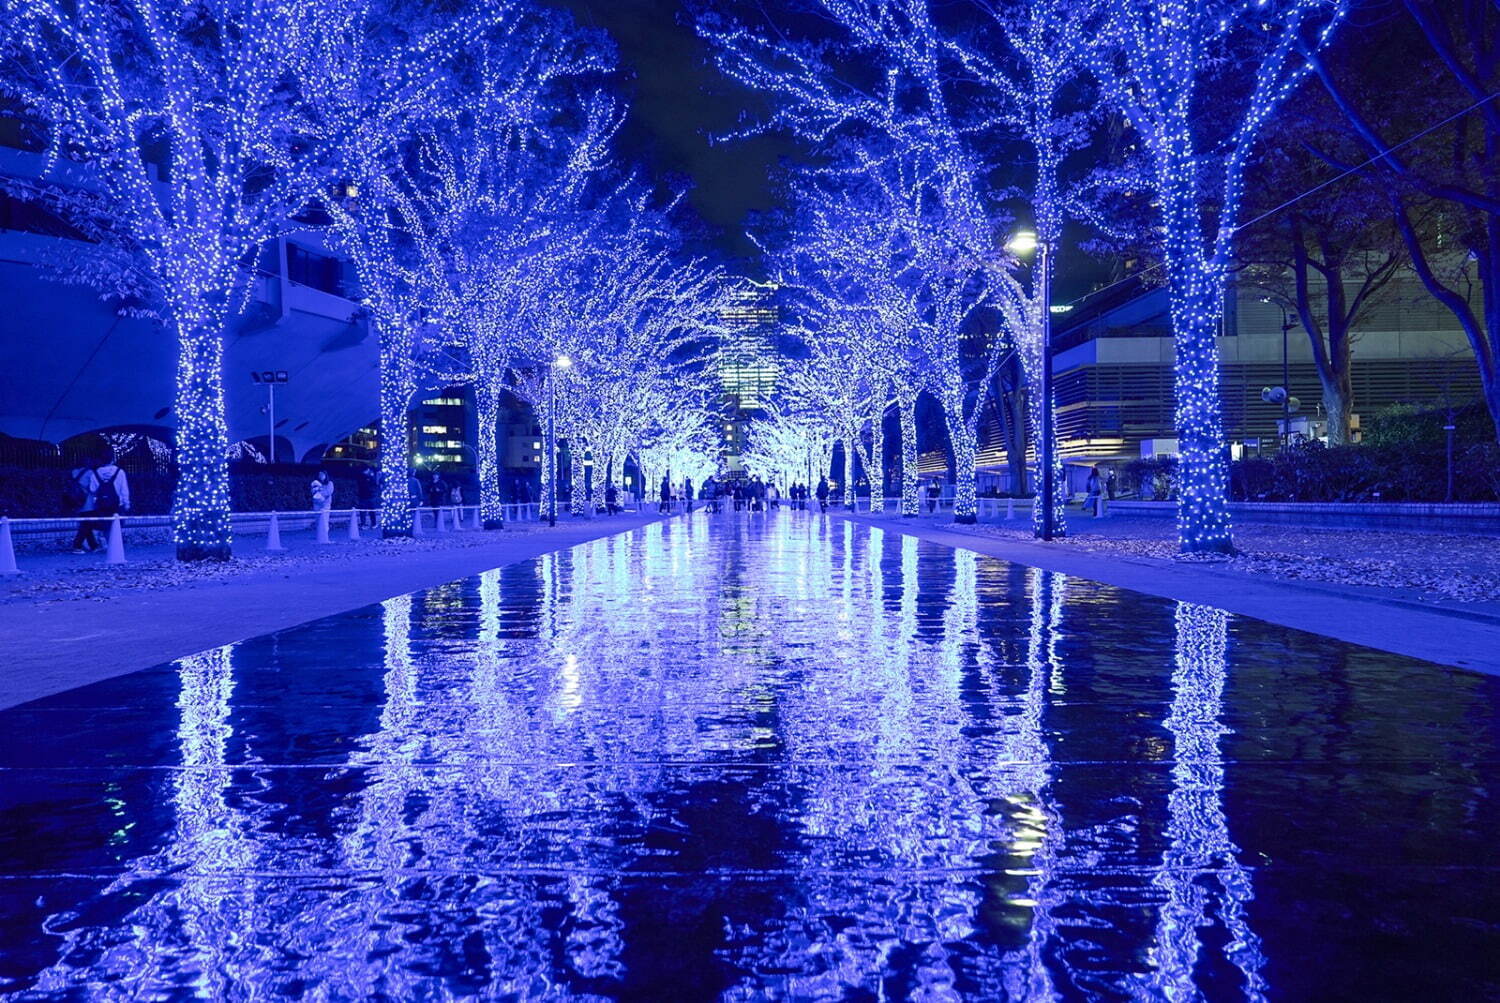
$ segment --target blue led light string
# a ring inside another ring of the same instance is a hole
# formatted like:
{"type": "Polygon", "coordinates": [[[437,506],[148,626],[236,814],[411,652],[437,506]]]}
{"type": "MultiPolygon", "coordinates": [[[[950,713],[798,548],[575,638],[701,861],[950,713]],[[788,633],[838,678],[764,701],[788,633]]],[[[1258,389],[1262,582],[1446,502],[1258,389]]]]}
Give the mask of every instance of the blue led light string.
{"type": "Polygon", "coordinates": [[[1309,71],[1303,49],[1322,47],[1349,9],[1345,0],[1116,0],[1102,5],[1090,25],[1098,41],[1082,51],[1095,79],[1138,134],[1159,203],[1175,348],[1176,419],[1180,457],[1178,526],[1181,550],[1189,553],[1233,550],[1228,506],[1228,452],[1222,424],[1217,345],[1226,273],[1243,192],[1245,167],[1256,137],[1270,115],[1309,71]],[[1223,138],[1209,138],[1201,105],[1209,85],[1231,124],[1223,138]]]}

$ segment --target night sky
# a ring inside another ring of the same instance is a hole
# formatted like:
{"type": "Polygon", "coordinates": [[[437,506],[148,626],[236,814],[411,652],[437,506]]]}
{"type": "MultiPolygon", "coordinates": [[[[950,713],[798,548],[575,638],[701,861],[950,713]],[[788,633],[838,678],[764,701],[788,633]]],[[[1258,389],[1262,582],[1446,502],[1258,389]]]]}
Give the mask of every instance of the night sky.
{"type": "Polygon", "coordinates": [[[622,162],[639,166],[667,189],[690,186],[689,209],[705,225],[705,236],[720,250],[734,256],[753,257],[753,247],[743,235],[748,215],[777,206],[771,178],[780,157],[796,152],[790,139],[769,136],[715,143],[713,138],[734,129],[745,113],[755,116],[764,99],[724,78],[710,63],[708,49],[697,37],[683,0],[551,0],[574,13],[580,23],[604,29],[618,47],[622,97],[630,106],[620,145],[622,162]]]}

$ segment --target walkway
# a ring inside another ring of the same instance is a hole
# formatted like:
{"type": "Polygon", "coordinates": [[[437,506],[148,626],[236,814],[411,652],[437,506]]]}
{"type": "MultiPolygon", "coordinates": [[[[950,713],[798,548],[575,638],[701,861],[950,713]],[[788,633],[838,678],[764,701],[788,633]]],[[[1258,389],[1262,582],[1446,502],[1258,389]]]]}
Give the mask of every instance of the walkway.
{"type": "MultiPolygon", "coordinates": [[[[860,513],[856,518],[935,542],[1162,597],[1216,606],[1227,611],[1377,649],[1480,672],[1500,675],[1500,601],[1461,603],[1425,596],[1417,589],[1344,584],[1279,576],[1278,571],[1306,573],[1295,565],[1281,568],[1269,560],[1238,562],[1233,566],[1168,559],[1170,523],[1160,519],[1081,521],[1083,530],[1096,539],[1049,544],[1034,540],[1017,525],[954,526],[949,517],[908,519],[860,513]]],[[[1402,536],[1401,548],[1424,547],[1423,562],[1447,567],[1453,575],[1490,576],[1500,564],[1500,540],[1341,530],[1299,530],[1295,527],[1245,527],[1243,535],[1264,545],[1270,539],[1296,537],[1311,549],[1335,541],[1340,552],[1357,551],[1363,545],[1371,560],[1389,556],[1371,541],[1402,536]]],[[[1329,553],[1329,564],[1346,558],[1329,553]]]]}
{"type": "MultiPolygon", "coordinates": [[[[1500,989],[1494,888],[1500,885],[1500,678],[1452,670],[1196,605],[1021,566],[854,520],[785,512],[671,519],[0,711],[0,995],[33,998],[762,1000],[767,999],[1493,999],[1500,989]]],[[[347,582],[307,584],[309,602],[354,602],[347,582]]],[[[436,555],[430,574],[454,574],[452,554],[436,555]]]]}
{"type": "Polygon", "coordinates": [[[257,540],[239,541],[234,562],[184,566],[172,559],[170,546],[131,547],[125,567],[109,567],[97,556],[23,553],[24,575],[0,580],[0,708],[316,619],[647,524],[658,517],[623,515],[610,518],[564,519],[554,528],[526,522],[498,532],[467,531],[413,540],[347,542],[337,533],[334,543],[318,548],[306,532],[284,534],[286,554],[265,554],[257,540]]]}

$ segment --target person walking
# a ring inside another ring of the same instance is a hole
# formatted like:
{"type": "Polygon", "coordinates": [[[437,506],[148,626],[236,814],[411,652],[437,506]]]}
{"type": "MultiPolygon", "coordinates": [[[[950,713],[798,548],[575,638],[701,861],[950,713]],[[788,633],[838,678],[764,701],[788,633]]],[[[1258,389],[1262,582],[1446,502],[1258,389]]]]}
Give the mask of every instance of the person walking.
{"type": "Polygon", "coordinates": [[[1094,519],[1102,517],[1103,501],[1103,479],[1100,469],[1097,465],[1091,469],[1086,482],[1087,496],[1085,502],[1085,508],[1092,511],[1094,519]]]}
{"type": "Polygon", "coordinates": [[[605,492],[605,497],[606,515],[613,516],[619,512],[618,499],[618,490],[612,481],[606,483],[605,492]]]}
{"type": "Polygon", "coordinates": [[[693,513],[694,492],[693,484],[690,478],[684,478],[684,496],[686,512],[689,514],[693,513]]]}
{"type": "Polygon", "coordinates": [[[1113,468],[1106,473],[1105,484],[1108,500],[1112,502],[1116,496],[1116,474],[1113,468]]]}
{"type": "Polygon", "coordinates": [[[81,465],[71,470],[65,493],[65,503],[79,517],[74,537],[70,546],[71,553],[82,554],[99,549],[100,545],[94,534],[94,527],[89,517],[93,498],[89,485],[92,475],[91,468],[87,465],[81,465]]]}
{"type": "Polygon", "coordinates": [[[80,523],[80,532],[85,537],[81,542],[75,534],[75,542],[83,544],[74,548],[73,553],[80,554],[102,548],[95,533],[107,534],[110,520],[116,515],[128,512],[131,505],[128,477],[111,457],[100,464],[85,471],[80,484],[84,497],[79,514],[88,518],[80,523]]]}
{"type": "Polygon", "coordinates": [[[429,507],[435,509],[441,508],[447,504],[449,500],[448,486],[441,474],[433,471],[427,486],[427,498],[429,507]]]}
{"type": "Polygon", "coordinates": [[[664,475],[660,483],[660,489],[659,514],[666,514],[670,511],[671,503],[671,487],[669,477],[664,475]]]}
{"type": "Polygon", "coordinates": [[[767,485],[766,490],[766,494],[769,510],[779,510],[780,492],[773,482],[767,485]]]}
{"type": "Polygon", "coordinates": [[[942,489],[936,478],[929,481],[927,489],[927,494],[930,514],[935,514],[936,509],[941,496],[942,489]]]}
{"type": "Polygon", "coordinates": [[[361,526],[375,527],[376,522],[379,493],[379,479],[374,467],[364,466],[359,470],[357,482],[357,505],[360,510],[358,520],[361,526]]]}
{"type": "Polygon", "coordinates": [[[733,505],[733,509],[736,513],[742,510],[744,495],[744,488],[742,482],[736,481],[733,486],[732,493],[733,505]]]}
{"type": "Polygon", "coordinates": [[[821,477],[816,489],[816,495],[820,508],[820,512],[826,513],[828,505],[829,487],[826,476],[821,477]]]}

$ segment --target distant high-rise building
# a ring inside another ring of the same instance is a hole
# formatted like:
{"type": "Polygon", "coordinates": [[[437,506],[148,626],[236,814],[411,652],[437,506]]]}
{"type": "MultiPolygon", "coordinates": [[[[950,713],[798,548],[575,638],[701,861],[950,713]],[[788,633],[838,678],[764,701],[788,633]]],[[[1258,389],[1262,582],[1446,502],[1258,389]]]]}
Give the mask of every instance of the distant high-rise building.
{"type": "Polygon", "coordinates": [[[727,474],[736,475],[743,471],[739,458],[744,447],[746,426],[751,419],[764,413],[772,398],[780,375],[777,353],[780,314],[775,298],[778,287],[773,283],[756,283],[738,292],[720,314],[720,321],[727,332],[717,360],[716,370],[719,382],[722,420],[721,439],[724,464],[727,474]]]}

